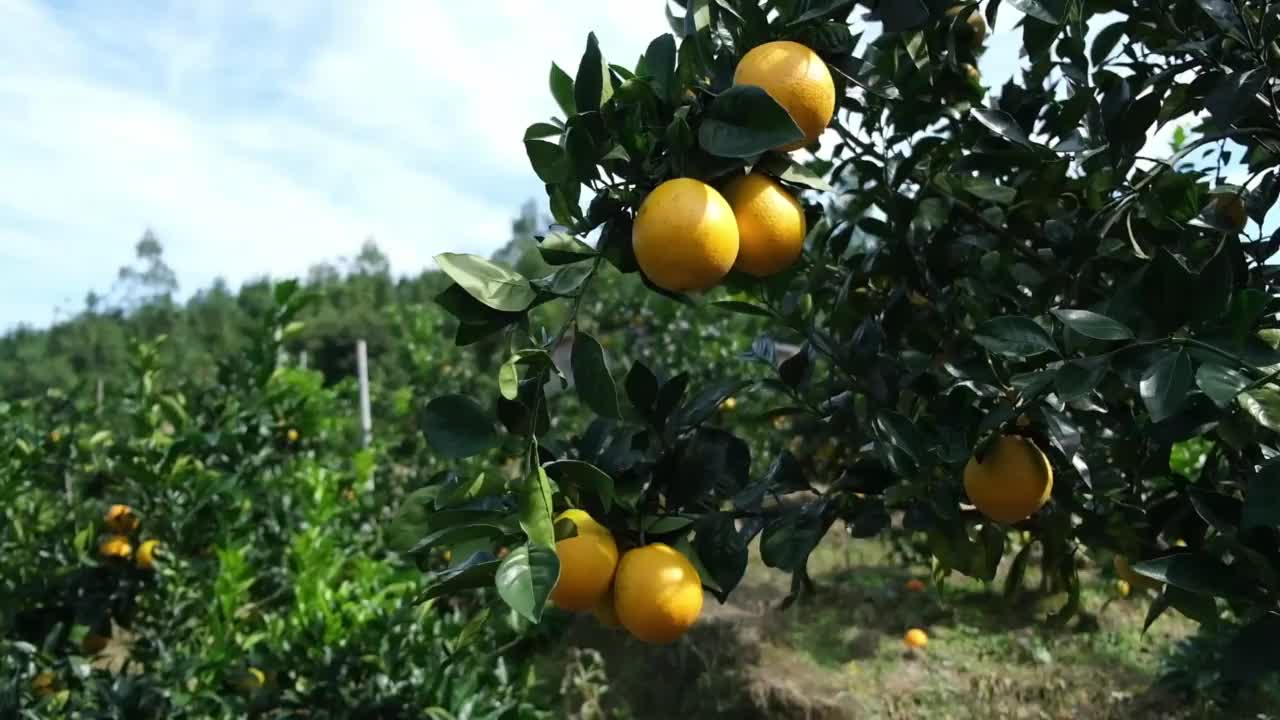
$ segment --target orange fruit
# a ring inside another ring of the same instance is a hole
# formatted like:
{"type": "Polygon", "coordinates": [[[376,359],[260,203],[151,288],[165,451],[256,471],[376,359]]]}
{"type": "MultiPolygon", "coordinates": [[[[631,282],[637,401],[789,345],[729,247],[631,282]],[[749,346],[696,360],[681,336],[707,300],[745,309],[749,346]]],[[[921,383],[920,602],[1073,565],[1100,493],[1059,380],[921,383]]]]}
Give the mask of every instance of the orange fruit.
{"type": "Polygon", "coordinates": [[[980,85],[982,80],[982,76],[978,68],[971,64],[966,63],[961,66],[961,69],[967,81],[974,85],[980,85]]]}
{"type": "Polygon", "coordinates": [[[1239,194],[1233,193],[1219,193],[1214,196],[1213,205],[1214,210],[1226,226],[1236,231],[1243,230],[1248,220],[1248,215],[1243,200],[1239,194]]]}
{"type": "Polygon", "coordinates": [[[810,48],[792,41],[774,41],[757,46],[744,55],[735,69],[734,85],[754,85],[762,88],[780,105],[786,110],[804,134],[803,140],[778,149],[784,151],[792,151],[815,142],[830,123],[836,108],[835,88],[831,73],[825,62],[810,48]]]}
{"type": "Polygon", "coordinates": [[[703,589],[697,570],[683,554],[665,544],[655,543],[630,550],[622,556],[614,581],[614,609],[621,624],[637,639],[650,644],[665,644],[679,639],[696,621],[703,605],[703,589]]]}
{"type": "Polygon", "coordinates": [[[49,671],[42,671],[32,678],[31,685],[34,693],[38,696],[43,698],[53,694],[56,690],[56,679],[54,674],[49,671]]]}
{"type": "Polygon", "coordinates": [[[765,174],[753,172],[733,179],[724,187],[724,195],[732,209],[737,223],[739,238],[739,249],[735,267],[748,274],[758,277],[768,277],[787,269],[800,257],[807,228],[805,214],[801,203],[777,181],[765,174]]]}
{"type": "Polygon", "coordinates": [[[139,547],[135,557],[136,566],[142,569],[153,569],[157,551],[159,550],[160,544],[158,540],[151,539],[143,542],[139,547]]]}
{"type": "Polygon", "coordinates": [[[138,528],[140,523],[139,519],[130,506],[123,504],[115,504],[110,506],[105,515],[105,523],[108,529],[115,533],[125,535],[135,532],[138,528]]]}
{"type": "Polygon", "coordinates": [[[925,583],[919,579],[913,578],[906,582],[906,588],[908,591],[917,593],[925,591],[926,587],[925,583]]]}
{"type": "Polygon", "coordinates": [[[980,463],[976,458],[971,458],[964,468],[963,479],[965,490],[971,502],[987,517],[998,522],[1011,523],[1023,520],[1041,508],[1049,500],[1053,482],[1053,470],[1047,458],[1029,439],[1014,435],[1005,435],[994,441],[980,463]]]}
{"type": "Polygon", "coordinates": [[[730,412],[736,409],[737,403],[734,397],[730,396],[723,400],[720,407],[723,411],[730,412]]]}
{"type": "Polygon", "coordinates": [[[593,613],[597,620],[602,626],[612,628],[619,627],[621,623],[615,608],[615,598],[611,589],[602,598],[593,609],[593,613]]]}
{"type": "Polygon", "coordinates": [[[556,551],[560,561],[560,576],[550,596],[553,603],[562,609],[579,612],[593,610],[607,593],[618,565],[618,550],[611,533],[582,510],[570,509],[558,516],[557,521],[564,519],[571,520],[577,528],[577,535],[556,542],[556,551]]]}
{"type": "Polygon", "coordinates": [[[696,179],[680,178],[664,182],[652,191],[641,204],[633,226],[632,241],[637,263],[648,279],[660,288],[674,292],[706,290],[720,282],[733,266],[739,252],[739,232],[732,208],[722,195],[712,187],[696,179]]]}
{"type": "Polygon", "coordinates": [[[299,432],[295,429],[291,428],[286,432],[286,437],[289,443],[296,443],[300,437],[299,432]]]}
{"type": "Polygon", "coordinates": [[[910,648],[915,649],[921,649],[927,646],[928,642],[928,637],[924,630],[917,628],[912,628],[905,633],[904,640],[905,644],[910,648]]]}
{"type": "Polygon", "coordinates": [[[104,558],[111,558],[128,559],[132,553],[132,547],[127,537],[120,535],[111,535],[102,541],[99,547],[99,555],[104,558]]]}
{"type": "Polygon", "coordinates": [[[1117,595],[1120,597],[1127,597],[1131,591],[1131,587],[1130,583],[1122,579],[1117,579],[1114,583],[1114,587],[1117,595]]]}

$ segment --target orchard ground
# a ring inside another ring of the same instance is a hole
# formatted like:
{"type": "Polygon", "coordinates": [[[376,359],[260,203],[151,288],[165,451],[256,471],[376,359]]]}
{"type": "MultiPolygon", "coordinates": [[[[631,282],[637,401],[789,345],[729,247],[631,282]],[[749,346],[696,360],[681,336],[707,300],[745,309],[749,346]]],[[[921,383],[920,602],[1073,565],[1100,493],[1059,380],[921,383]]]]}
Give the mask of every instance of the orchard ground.
{"type": "MultiPolygon", "coordinates": [[[[901,566],[885,542],[851,540],[837,526],[812,555],[811,569],[819,590],[814,596],[783,611],[778,607],[789,591],[789,576],[764,566],[755,547],[745,582],[725,606],[709,598],[702,621],[678,645],[655,648],[638,643],[621,632],[599,627],[590,616],[579,616],[540,660],[539,675],[547,678],[548,691],[560,691],[563,712],[573,719],[703,717],[909,720],[919,718],[1040,718],[1084,720],[1111,718],[1227,718],[1160,687],[1172,646],[1192,635],[1196,625],[1173,612],[1162,617],[1144,634],[1147,596],[1118,597],[1111,574],[1095,559],[1082,568],[1084,614],[1057,630],[1045,622],[1064,597],[1029,592],[1012,604],[1001,595],[999,578],[991,588],[955,573],[939,588],[924,566],[901,566]],[[913,626],[927,631],[930,645],[923,651],[908,651],[902,637],[913,626]],[[912,577],[927,581],[923,593],[906,589],[912,577]]],[[[1029,571],[1028,586],[1035,586],[1039,576],[1029,571]]]]}

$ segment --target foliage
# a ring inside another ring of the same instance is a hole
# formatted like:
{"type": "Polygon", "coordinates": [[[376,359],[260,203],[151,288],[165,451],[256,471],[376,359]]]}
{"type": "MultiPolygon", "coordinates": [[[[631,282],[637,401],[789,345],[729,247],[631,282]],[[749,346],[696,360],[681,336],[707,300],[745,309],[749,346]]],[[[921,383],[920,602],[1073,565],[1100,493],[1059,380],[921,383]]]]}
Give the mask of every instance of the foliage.
{"type": "MultiPolygon", "coordinates": [[[[808,591],[807,558],[837,520],[856,538],[882,534],[897,514],[907,530],[925,535],[938,576],[955,570],[990,582],[1010,548],[1007,527],[988,521],[964,502],[960,471],[998,433],[1026,434],[1049,455],[1056,476],[1051,504],[1013,529],[1029,532],[1043,551],[1043,571],[1068,598],[1052,622],[1062,623],[1080,608],[1075,556],[1085,544],[1138,559],[1137,571],[1167,584],[1149,619],[1171,608],[1210,624],[1226,613],[1248,626],[1250,668],[1280,669],[1280,513],[1275,438],[1280,397],[1275,255],[1280,239],[1260,229],[1279,192],[1280,126],[1273,95],[1277,8],[1256,0],[1016,2],[1025,65],[1019,77],[988,94],[963,69],[977,60],[970,15],[982,10],[992,25],[1002,3],[809,1],[689,0],[667,9],[674,34],[657,37],[634,68],[609,63],[591,34],[575,76],[553,66],[550,87],[565,117],[530,126],[524,142],[558,225],[542,236],[539,249],[551,272],[530,277],[497,263],[450,254],[439,261],[453,282],[438,299],[459,321],[458,346],[487,340],[499,346],[498,392],[466,424],[484,443],[453,435],[435,449],[490,465],[509,459],[520,471],[508,484],[448,473],[403,508],[396,530],[422,551],[447,545],[470,560],[432,578],[432,597],[494,583],[530,620],[538,619],[548,585],[528,582],[524,554],[498,560],[493,549],[548,535],[553,504],[585,507],[627,546],[658,540],[683,548],[699,562],[706,587],[723,599],[740,580],[749,542],[758,539],[765,564],[793,573],[793,599],[808,591]],[[672,300],[751,317],[765,332],[738,349],[741,362],[712,372],[634,356],[630,346],[604,349],[590,331],[591,293],[637,270],[629,245],[638,204],[658,182],[685,175],[716,184],[746,168],[766,170],[805,194],[811,221],[803,259],[788,272],[760,281],[733,275],[707,295],[672,300]],[[730,87],[734,65],[747,50],[772,39],[795,39],[815,49],[834,71],[841,108],[817,155],[805,160],[768,151],[795,138],[766,96],[730,87]],[[723,400],[748,389],[767,398],[767,416],[803,421],[812,436],[836,438],[840,455],[826,468],[805,467],[775,442],[764,452],[713,421],[723,400]],[[553,391],[566,385],[550,354],[572,341],[572,381],[589,417],[568,423],[553,391]],[[1176,444],[1198,438],[1211,447],[1197,475],[1170,470],[1176,444]],[[1172,124],[1191,128],[1171,156],[1150,158],[1150,135],[1172,124]],[[569,459],[586,472],[556,473],[569,459]]],[[[1012,558],[1011,590],[1021,582],[1029,555],[1012,558]]],[[[449,422],[428,405],[427,427],[449,422]]]]}

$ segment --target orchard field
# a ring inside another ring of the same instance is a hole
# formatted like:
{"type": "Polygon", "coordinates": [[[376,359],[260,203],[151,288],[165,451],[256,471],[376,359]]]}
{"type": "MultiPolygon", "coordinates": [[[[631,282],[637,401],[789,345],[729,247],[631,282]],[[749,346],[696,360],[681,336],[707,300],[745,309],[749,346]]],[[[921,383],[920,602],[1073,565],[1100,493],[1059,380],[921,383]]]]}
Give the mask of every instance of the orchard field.
{"type": "Polygon", "coordinates": [[[522,209],[507,245],[489,257],[443,252],[432,270],[397,278],[374,243],[340,267],[316,266],[306,278],[210,287],[181,302],[159,238],[143,236],[119,299],[90,297],[82,311],[46,330],[18,329],[0,340],[0,718],[1269,718],[1280,708],[1280,321],[1275,204],[1280,192],[1280,4],[1258,0],[672,0],[665,9],[672,33],[654,38],[639,61],[611,57],[588,27],[580,64],[548,73],[559,117],[531,119],[523,144],[547,200],[522,209]],[[1011,82],[989,88],[977,68],[1001,13],[1017,12],[1022,58],[1011,82]],[[362,429],[356,342],[368,344],[372,432],[362,429]]]}

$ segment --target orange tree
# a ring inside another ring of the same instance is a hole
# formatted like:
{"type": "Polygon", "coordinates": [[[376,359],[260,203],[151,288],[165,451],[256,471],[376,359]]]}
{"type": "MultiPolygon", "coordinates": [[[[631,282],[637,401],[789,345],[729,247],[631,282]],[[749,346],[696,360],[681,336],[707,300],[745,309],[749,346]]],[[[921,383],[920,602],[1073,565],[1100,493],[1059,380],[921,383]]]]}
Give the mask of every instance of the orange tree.
{"type": "MultiPolygon", "coordinates": [[[[477,257],[444,253],[436,259],[453,281],[438,301],[458,318],[457,344],[488,340],[501,349],[496,396],[438,396],[425,407],[424,437],[440,457],[521,460],[523,471],[514,481],[444,475],[406,500],[396,528],[412,551],[448,546],[462,559],[432,578],[428,597],[490,585],[518,612],[536,621],[573,556],[555,552],[579,532],[573,515],[555,523],[558,509],[574,507],[590,513],[592,544],[621,551],[661,543],[691,561],[700,583],[723,601],[746,572],[748,543],[758,537],[764,563],[793,573],[793,597],[807,592],[806,558],[837,520],[856,538],[886,533],[896,512],[906,529],[924,536],[937,568],[991,581],[1007,551],[1007,530],[1030,531],[1049,579],[1068,596],[1057,622],[1079,610],[1075,555],[1085,546],[1115,552],[1123,573],[1161,587],[1149,619],[1171,608],[1208,623],[1229,615],[1248,625],[1235,642],[1232,668],[1246,673],[1280,666],[1280,466],[1271,461],[1280,420],[1274,256],[1280,237],[1261,232],[1279,190],[1280,126],[1275,103],[1277,6],[1255,0],[993,0],[983,3],[948,0],[684,0],[666,8],[673,33],[655,38],[634,68],[611,64],[592,34],[574,76],[553,65],[549,84],[564,116],[530,126],[524,142],[558,224],[538,248],[553,272],[533,278],[477,257]],[[742,350],[741,370],[677,374],[599,345],[581,311],[592,287],[638,272],[649,289],[676,301],[759,317],[769,330],[742,350]],[[801,466],[785,448],[754,456],[739,436],[708,423],[724,399],[747,390],[840,444],[839,464],[822,473],[801,466]],[[975,67],[998,13],[1020,10],[1021,74],[998,89],[984,89],[975,67]],[[569,337],[574,393],[596,418],[578,428],[559,423],[552,390],[568,386],[549,353],[569,337]],[[1209,450],[1195,479],[1170,471],[1170,457],[1192,439],[1209,450]],[[1175,126],[1173,150],[1149,149],[1154,132],[1175,126]],[[538,322],[547,303],[566,304],[555,326],[538,322]]],[[[1030,557],[1028,544],[1011,559],[1007,583],[1020,585],[1030,557]]],[[[673,619],[693,608],[692,600],[665,608],[673,619]]]]}

